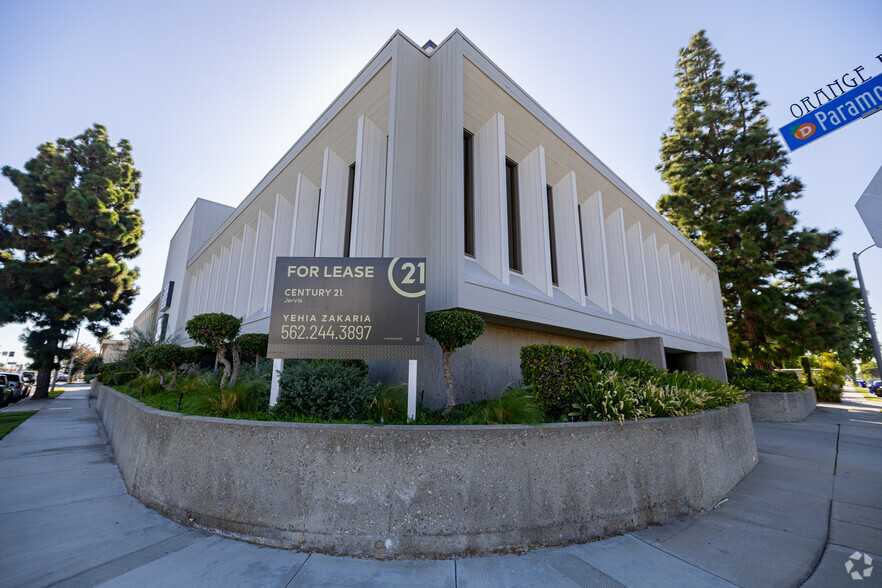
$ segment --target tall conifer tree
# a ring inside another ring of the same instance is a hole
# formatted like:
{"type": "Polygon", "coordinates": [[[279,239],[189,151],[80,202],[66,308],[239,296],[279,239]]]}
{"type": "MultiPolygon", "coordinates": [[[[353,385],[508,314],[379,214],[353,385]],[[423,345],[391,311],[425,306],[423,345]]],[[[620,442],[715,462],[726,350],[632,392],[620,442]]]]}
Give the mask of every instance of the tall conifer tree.
{"type": "Polygon", "coordinates": [[[47,396],[50,370],[72,351],[61,348],[64,341],[84,321],[89,331],[99,337],[106,335],[108,325],[118,325],[129,310],[137,289],[135,285],[139,270],[129,268],[124,261],[138,256],[142,227],[141,214],[132,206],[140,191],[140,172],[134,168],[129,141],[123,139],[115,147],[111,145],[105,127],[96,124],[75,138],[44,143],[38,147],[38,155],[25,163],[24,172],[5,165],[1,171],[18,189],[20,197],[0,206],[0,323],[30,322],[34,327],[23,337],[28,355],[33,359],[38,372],[35,397],[47,396]]]}
{"type": "Polygon", "coordinates": [[[803,184],[785,171],[790,160],[762,112],[767,103],[761,100],[751,76],[736,69],[731,76],[724,76],[722,59],[702,30],[680,52],[675,75],[678,94],[673,125],[662,138],[660,171],[670,191],[658,201],[658,209],[718,266],[733,355],[765,368],[808,351],[827,351],[842,341],[838,326],[860,320],[854,310],[859,294],[846,272],[823,272],[821,263],[837,254],[832,245],[840,232],[797,227],[797,213],[787,205],[801,196],[803,184]]]}

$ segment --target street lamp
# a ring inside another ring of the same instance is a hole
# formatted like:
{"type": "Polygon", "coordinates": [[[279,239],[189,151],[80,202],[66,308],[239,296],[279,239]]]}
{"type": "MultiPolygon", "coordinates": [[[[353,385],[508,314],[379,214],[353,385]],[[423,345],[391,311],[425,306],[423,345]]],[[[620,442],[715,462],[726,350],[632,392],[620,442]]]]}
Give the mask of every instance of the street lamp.
{"type": "Polygon", "coordinates": [[[869,330],[875,358],[878,369],[882,370],[882,357],[871,311],[859,261],[859,257],[862,253],[875,246],[875,244],[869,246],[857,253],[853,253],[853,257],[858,278],[869,330]]]}

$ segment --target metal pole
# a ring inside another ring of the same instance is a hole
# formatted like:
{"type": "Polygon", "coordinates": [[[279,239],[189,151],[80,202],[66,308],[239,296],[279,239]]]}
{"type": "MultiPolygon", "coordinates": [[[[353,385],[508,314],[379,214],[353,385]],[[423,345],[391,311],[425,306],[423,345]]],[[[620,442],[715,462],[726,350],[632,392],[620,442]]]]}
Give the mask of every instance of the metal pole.
{"type": "Polygon", "coordinates": [[[415,420],[416,416],[417,402],[416,396],[417,376],[417,360],[408,360],[408,390],[407,413],[407,418],[408,422],[415,420]]]}
{"type": "Polygon", "coordinates": [[[72,385],[72,370],[74,363],[76,348],[78,344],[78,339],[80,332],[80,328],[78,325],[78,329],[73,349],[73,353],[69,362],[68,379],[68,383],[72,385]]]}
{"type": "Polygon", "coordinates": [[[864,252],[875,245],[871,245],[864,249],[858,253],[853,253],[853,257],[858,278],[869,330],[875,358],[877,365],[877,369],[882,370],[882,354],[880,354],[880,348],[870,307],[868,297],[863,278],[859,261],[859,256],[864,252]]]}

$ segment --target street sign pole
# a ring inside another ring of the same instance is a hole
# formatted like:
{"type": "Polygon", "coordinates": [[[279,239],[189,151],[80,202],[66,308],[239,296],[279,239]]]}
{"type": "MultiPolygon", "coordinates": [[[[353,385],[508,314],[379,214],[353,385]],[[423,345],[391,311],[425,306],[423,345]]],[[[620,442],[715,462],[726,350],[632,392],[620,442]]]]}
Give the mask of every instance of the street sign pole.
{"type": "Polygon", "coordinates": [[[880,348],[870,307],[868,297],[863,278],[859,261],[859,256],[864,252],[875,246],[871,245],[857,253],[853,253],[853,257],[855,265],[862,297],[872,344],[877,365],[877,369],[882,370],[882,354],[880,354],[880,348]]]}

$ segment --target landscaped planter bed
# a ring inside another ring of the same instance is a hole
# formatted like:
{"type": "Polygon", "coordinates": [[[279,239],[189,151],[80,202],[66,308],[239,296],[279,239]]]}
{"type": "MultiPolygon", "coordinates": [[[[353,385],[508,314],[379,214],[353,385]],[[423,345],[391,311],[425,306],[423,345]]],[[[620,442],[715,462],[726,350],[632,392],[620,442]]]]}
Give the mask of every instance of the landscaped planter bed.
{"type": "Polygon", "coordinates": [[[748,397],[751,419],[758,422],[801,422],[816,408],[816,395],[814,389],[810,388],[800,392],[749,392],[748,397]]]}
{"type": "Polygon", "coordinates": [[[95,382],[92,390],[129,493],[152,508],[182,523],[263,544],[332,553],[380,557],[447,557],[582,541],[709,509],[753,468],[758,457],[747,405],[741,404],[686,417],[647,419],[638,421],[569,423],[538,426],[377,426],[260,422],[188,416],[156,410],[95,382]]]}

